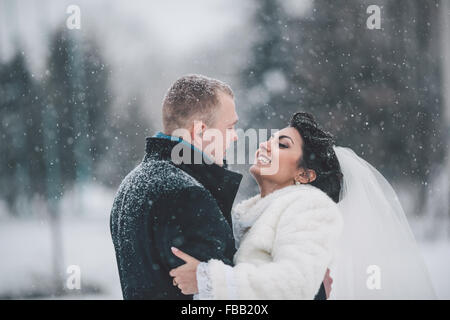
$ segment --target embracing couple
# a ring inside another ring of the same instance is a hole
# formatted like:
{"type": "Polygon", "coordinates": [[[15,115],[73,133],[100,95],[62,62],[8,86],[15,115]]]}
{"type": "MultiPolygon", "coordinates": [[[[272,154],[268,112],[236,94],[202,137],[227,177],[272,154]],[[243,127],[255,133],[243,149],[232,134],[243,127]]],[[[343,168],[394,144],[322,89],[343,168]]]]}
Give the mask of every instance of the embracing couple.
{"type": "Polygon", "coordinates": [[[312,115],[300,112],[293,114],[287,126],[259,145],[250,172],[259,187],[260,193],[232,207],[242,176],[227,169],[224,151],[238,138],[234,128],[238,120],[232,89],[221,81],[198,75],[188,75],[177,80],[168,91],[163,102],[163,131],[147,139],[145,159],[121,182],[111,213],[111,229],[123,295],[127,299],[325,299],[329,298],[342,299],[434,299],[432,286],[401,206],[393,189],[378,171],[348,148],[336,147],[332,136],[321,128],[312,115]],[[216,133],[211,139],[210,131],[216,133]]]}

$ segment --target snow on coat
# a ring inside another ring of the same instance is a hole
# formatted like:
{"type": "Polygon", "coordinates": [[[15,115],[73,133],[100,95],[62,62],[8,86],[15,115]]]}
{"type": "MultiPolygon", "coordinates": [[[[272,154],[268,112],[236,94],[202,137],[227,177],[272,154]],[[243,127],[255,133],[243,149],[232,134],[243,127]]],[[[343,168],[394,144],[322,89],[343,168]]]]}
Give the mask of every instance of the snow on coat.
{"type": "Polygon", "coordinates": [[[173,286],[169,271],[185,263],[174,255],[169,249],[173,246],[205,261],[212,258],[220,259],[230,264],[235,252],[233,236],[229,220],[231,221],[231,208],[242,176],[217,165],[197,164],[183,164],[175,165],[171,160],[171,151],[179,142],[153,137],[147,139],[146,154],[143,160],[122,182],[116,195],[111,212],[111,232],[124,299],[192,299],[192,295],[184,296],[178,288],[173,286]]]}

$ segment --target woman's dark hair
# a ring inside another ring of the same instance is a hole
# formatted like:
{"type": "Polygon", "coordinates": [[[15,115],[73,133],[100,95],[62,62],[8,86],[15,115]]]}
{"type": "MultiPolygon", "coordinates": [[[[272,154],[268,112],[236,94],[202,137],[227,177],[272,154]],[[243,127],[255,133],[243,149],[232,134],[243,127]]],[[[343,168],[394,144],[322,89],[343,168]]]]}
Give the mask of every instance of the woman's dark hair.
{"type": "Polygon", "coordinates": [[[343,176],[337,157],[333,149],[335,142],[334,137],[329,133],[324,131],[316,122],[314,118],[310,113],[298,112],[293,115],[288,126],[295,128],[299,133],[303,140],[303,155],[299,160],[299,167],[307,169],[313,169],[316,173],[316,179],[310,184],[318,188],[324,192],[337,203],[339,200],[339,196],[341,188],[341,183],[343,176]]]}

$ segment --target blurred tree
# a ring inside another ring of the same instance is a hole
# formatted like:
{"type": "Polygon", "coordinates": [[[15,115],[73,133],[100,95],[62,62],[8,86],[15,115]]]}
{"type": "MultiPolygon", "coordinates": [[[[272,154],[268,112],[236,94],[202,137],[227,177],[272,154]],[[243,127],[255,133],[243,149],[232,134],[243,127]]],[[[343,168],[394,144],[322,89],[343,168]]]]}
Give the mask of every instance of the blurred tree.
{"type": "Polygon", "coordinates": [[[50,53],[48,61],[48,69],[47,76],[43,82],[48,104],[51,108],[51,114],[55,117],[53,122],[49,122],[48,125],[53,127],[51,131],[47,128],[47,131],[54,132],[51,139],[46,145],[46,149],[53,145],[56,149],[54,162],[59,164],[61,175],[60,181],[61,185],[57,186],[61,193],[65,184],[68,186],[75,180],[76,174],[76,170],[74,150],[74,145],[77,133],[74,130],[74,114],[77,110],[74,101],[76,94],[74,82],[79,80],[73,78],[71,73],[73,66],[71,62],[72,57],[71,54],[74,49],[74,42],[72,42],[68,33],[64,31],[58,31],[51,40],[50,47],[50,53]]]}
{"type": "MultiPolygon", "coordinates": [[[[311,112],[323,126],[337,136],[338,144],[351,147],[390,178],[408,183],[420,190],[419,194],[424,197],[431,169],[435,163],[441,161],[443,154],[441,113],[442,113],[439,52],[437,20],[439,16],[439,0],[425,1],[416,0],[384,1],[370,1],[348,0],[344,6],[331,0],[314,0],[312,11],[304,16],[295,15],[281,1],[260,1],[254,22],[261,37],[255,41],[248,68],[243,71],[242,78],[248,92],[249,118],[252,122],[246,125],[258,128],[282,128],[292,113],[301,110],[311,112]],[[367,7],[373,4],[381,5],[382,30],[370,30],[366,28],[367,7]]],[[[423,198],[419,199],[416,208],[420,212],[423,198]]]]}
{"type": "Polygon", "coordinates": [[[128,98],[125,105],[121,106],[121,110],[113,112],[108,120],[111,126],[110,133],[114,133],[114,139],[109,143],[105,145],[107,153],[104,157],[98,172],[99,181],[113,188],[117,187],[125,176],[142,160],[145,153],[145,138],[155,133],[142,111],[142,101],[139,94],[133,94],[128,98]]]}
{"type": "Polygon", "coordinates": [[[100,53],[100,49],[96,44],[94,40],[90,40],[85,43],[86,48],[85,57],[85,103],[87,107],[87,116],[89,120],[87,124],[87,132],[89,136],[89,143],[90,153],[93,163],[96,165],[108,151],[107,146],[113,141],[114,133],[114,129],[111,124],[111,96],[108,78],[111,72],[109,67],[104,60],[100,53]]]}
{"type": "MultiPolygon", "coordinates": [[[[93,177],[94,167],[99,161],[104,149],[99,145],[112,137],[107,133],[108,129],[107,123],[104,119],[108,117],[110,105],[105,65],[94,43],[83,42],[81,35],[62,30],[56,32],[51,42],[47,76],[42,82],[42,88],[47,97],[45,115],[42,123],[46,139],[45,143],[47,170],[47,197],[51,220],[52,231],[54,288],[56,296],[62,293],[63,261],[62,239],[60,221],[61,214],[57,209],[58,201],[65,189],[71,188],[75,182],[80,188],[93,177]]],[[[75,211],[84,214],[83,201],[77,201],[75,211]]],[[[79,189],[75,188],[75,194],[80,196],[79,189]]]]}
{"type": "Polygon", "coordinates": [[[75,180],[82,184],[93,176],[96,164],[98,165],[113,137],[112,128],[108,120],[110,116],[110,96],[108,82],[108,69],[94,40],[84,40],[80,37],[75,37],[70,32],[62,30],[56,33],[53,37],[48,65],[49,72],[45,85],[45,89],[48,93],[49,101],[55,108],[57,115],[57,133],[58,157],[60,161],[62,176],[62,182],[65,188],[70,187],[75,180]]]}
{"type": "Polygon", "coordinates": [[[250,113],[249,117],[245,117],[243,121],[251,121],[251,123],[243,122],[245,127],[262,128],[280,128],[286,121],[283,119],[286,114],[286,106],[288,103],[286,99],[286,86],[288,86],[286,75],[290,73],[291,66],[289,65],[293,58],[290,48],[289,39],[283,36],[287,31],[287,17],[282,7],[278,1],[266,0],[258,1],[259,6],[254,18],[254,22],[256,27],[255,34],[257,38],[253,46],[250,60],[243,70],[242,75],[244,85],[247,89],[247,94],[243,97],[246,105],[250,105],[250,113]]]}
{"type": "Polygon", "coordinates": [[[11,61],[0,67],[0,104],[1,124],[0,128],[1,142],[0,148],[1,178],[0,193],[7,202],[12,212],[17,214],[20,210],[24,213],[29,213],[28,201],[31,196],[41,188],[43,163],[39,155],[42,143],[42,134],[39,130],[39,108],[35,106],[40,103],[35,84],[28,70],[23,53],[17,53],[11,61]]]}
{"type": "Polygon", "coordinates": [[[1,117],[0,130],[0,197],[6,200],[12,212],[25,212],[27,208],[18,208],[17,204],[25,204],[35,193],[56,201],[60,198],[66,188],[70,188],[75,181],[85,182],[93,176],[95,169],[102,161],[114,138],[114,129],[111,123],[111,105],[108,80],[109,69],[104,61],[94,40],[84,40],[80,37],[74,37],[66,31],[57,31],[51,39],[47,70],[40,81],[35,81],[28,70],[23,53],[17,53],[12,60],[0,66],[0,113],[1,117]]]}

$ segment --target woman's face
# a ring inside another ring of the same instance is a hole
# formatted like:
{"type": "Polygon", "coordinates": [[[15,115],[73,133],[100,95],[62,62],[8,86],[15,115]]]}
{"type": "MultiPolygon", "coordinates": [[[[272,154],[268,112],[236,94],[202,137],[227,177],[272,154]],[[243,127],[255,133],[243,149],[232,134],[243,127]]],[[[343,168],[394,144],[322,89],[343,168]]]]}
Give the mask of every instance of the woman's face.
{"type": "Polygon", "coordinates": [[[260,144],[259,149],[256,151],[254,163],[250,169],[250,173],[254,176],[257,181],[269,182],[281,186],[285,186],[294,184],[295,180],[299,180],[299,176],[304,170],[298,167],[300,158],[303,156],[302,151],[303,140],[297,129],[290,127],[286,127],[275,134],[267,141],[260,144]]]}

